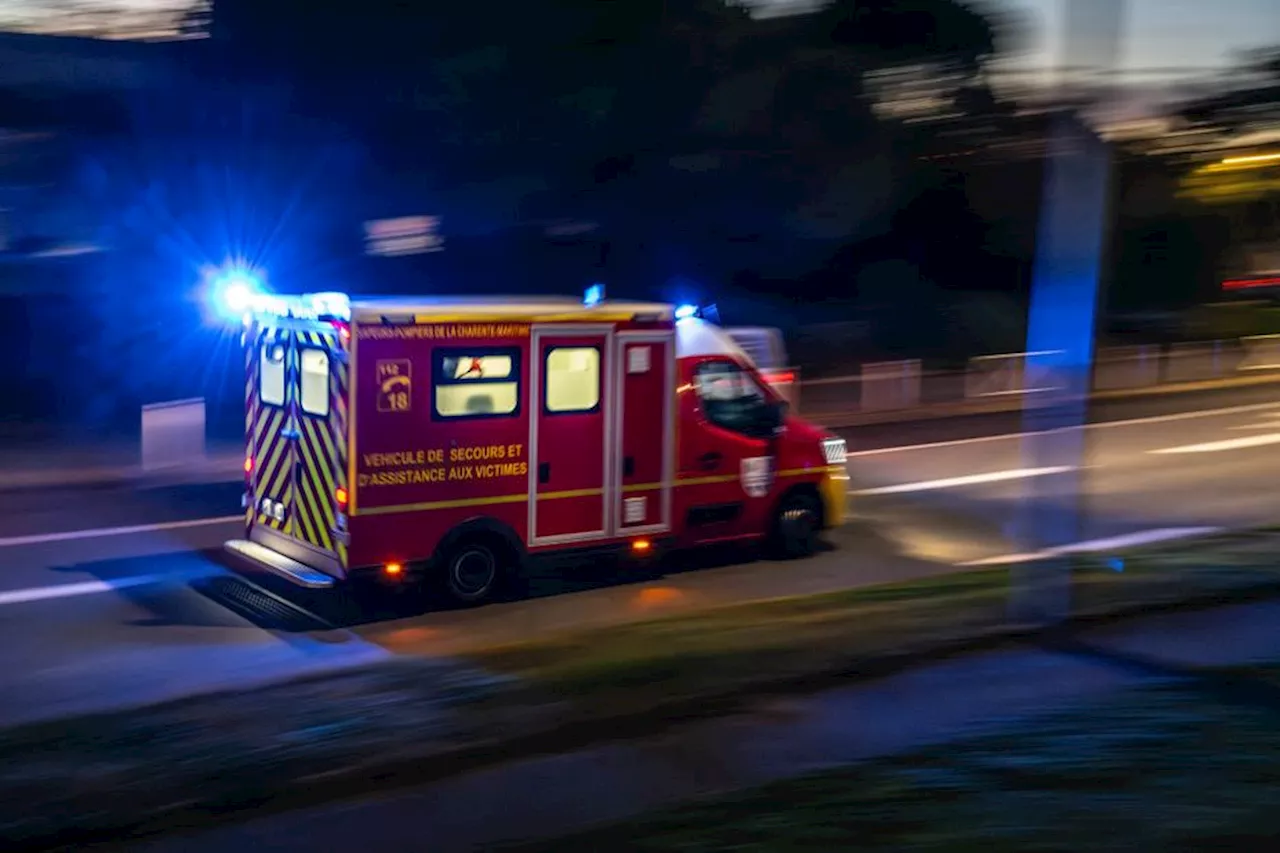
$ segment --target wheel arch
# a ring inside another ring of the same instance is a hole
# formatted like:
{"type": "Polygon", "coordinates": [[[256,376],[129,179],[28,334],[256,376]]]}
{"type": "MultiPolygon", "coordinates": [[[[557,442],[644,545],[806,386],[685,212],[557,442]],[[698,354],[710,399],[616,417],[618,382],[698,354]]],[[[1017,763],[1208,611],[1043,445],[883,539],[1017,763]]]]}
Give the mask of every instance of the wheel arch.
{"type": "Polygon", "coordinates": [[[511,526],[497,519],[489,517],[472,517],[453,527],[438,543],[433,553],[432,563],[438,566],[441,559],[461,543],[476,538],[483,538],[499,542],[512,562],[512,568],[518,568],[524,564],[527,552],[523,541],[511,526]]]}

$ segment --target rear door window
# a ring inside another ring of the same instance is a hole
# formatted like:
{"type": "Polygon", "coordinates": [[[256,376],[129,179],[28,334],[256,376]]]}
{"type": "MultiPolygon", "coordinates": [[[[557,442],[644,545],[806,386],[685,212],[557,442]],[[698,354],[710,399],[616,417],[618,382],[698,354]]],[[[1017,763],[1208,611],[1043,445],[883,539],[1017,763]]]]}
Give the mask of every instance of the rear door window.
{"type": "Polygon", "coordinates": [[[276,340],[268,340],[263,343],[260,353],[259,396],[262,403],[274,406],[283,406],[286,399],[286,346],[284,342],[276,340]]]}
{"type": "Polygon", "coordinates": [[[306,414],[318,417],[328,417],[330,401],[329,388],[329,357],[326,351],[315,348],[303,348],[300,352],[299,400],[302,411],[306,414]]]}

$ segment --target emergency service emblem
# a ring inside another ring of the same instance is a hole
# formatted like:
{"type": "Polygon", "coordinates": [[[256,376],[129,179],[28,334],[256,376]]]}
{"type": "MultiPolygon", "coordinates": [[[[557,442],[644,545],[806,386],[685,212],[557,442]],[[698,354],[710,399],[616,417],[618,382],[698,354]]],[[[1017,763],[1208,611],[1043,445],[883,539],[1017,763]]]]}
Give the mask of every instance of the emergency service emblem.
{"type": "Polygon", "coordinates": [[[381,412],[405,412],[411,409],[412,375],[411,362],[407,359],[390,359],[376,361],[376,370],[378,385],[377,410],[381,412]]]}
{"type": "Polygon", "coordinates": [[[749,497],[758,498],[766,496],[769,492],[773,483],[775,472],[774,457],[756,457],[754,458],[744,458],[741,463],[740,477],[743,489],[749,497]]]}

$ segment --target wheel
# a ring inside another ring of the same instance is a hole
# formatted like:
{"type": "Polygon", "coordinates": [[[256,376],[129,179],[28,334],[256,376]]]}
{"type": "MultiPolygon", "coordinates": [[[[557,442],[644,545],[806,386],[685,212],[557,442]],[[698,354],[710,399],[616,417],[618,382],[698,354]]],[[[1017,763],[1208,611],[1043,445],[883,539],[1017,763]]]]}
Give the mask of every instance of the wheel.
{"type": "Polygon", "coordinates": [[[477,605],[488,601],[495,597],[501,587],[508,567],[503,559],[504,551],[489,538],[470,538],[456,544],[445,553],[441,562],[444,585],[449,595],[455,602],[466,605],[477,605]]]}
{"type": "Polygon", "coordinates": [[[773,546],[778,555],[786,559],[792,559],[810,556],[816,549],[821,516],[817,500],[809,495],[801,493],[787,496],[779,505],[773,521],[773,546]]]}

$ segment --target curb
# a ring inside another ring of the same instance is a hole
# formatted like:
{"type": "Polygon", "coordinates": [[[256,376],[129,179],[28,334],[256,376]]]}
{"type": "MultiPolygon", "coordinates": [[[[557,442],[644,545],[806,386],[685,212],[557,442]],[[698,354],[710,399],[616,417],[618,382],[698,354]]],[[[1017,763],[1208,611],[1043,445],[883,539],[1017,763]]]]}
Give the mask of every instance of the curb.
{"type": "Polygon", "coordinates": [[[1280,597],[1280,582],[1274,581],[1251,587],[1207,593],[1154,605],[1127,605],[1108,612],[1072,618],[1062,625],[1040,628],[1010,626],[975,637],[946,641],[905,651],[854,661],[830,670],[806,674],[710,696],[661,704],[637,711],[560,724],[547,731],[428,756],[408,756],[299,781],[292,789],[251,794],[239,799],[195,801],[186,809],[110,829],[79,831],[16,842],[5,848],[12,851],[78,850],[88,845],[100,845],[105,849],[126,849],[138,840],[214,828],[229,818],[238,824],[258,818],[419,787],[489,767],[544,755],[564,753],[622,740],[656,736],[673,727],[747,711],[762,699],[813,692],[855,682],[872,682],[924,665],[1025,644],[1059,642],[1075,633],[1148,617],[1206,610],[1280,597]]]}

